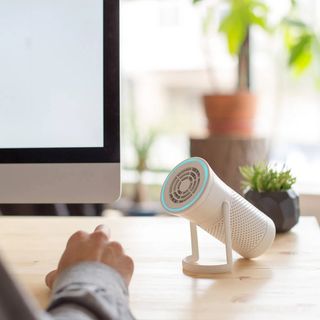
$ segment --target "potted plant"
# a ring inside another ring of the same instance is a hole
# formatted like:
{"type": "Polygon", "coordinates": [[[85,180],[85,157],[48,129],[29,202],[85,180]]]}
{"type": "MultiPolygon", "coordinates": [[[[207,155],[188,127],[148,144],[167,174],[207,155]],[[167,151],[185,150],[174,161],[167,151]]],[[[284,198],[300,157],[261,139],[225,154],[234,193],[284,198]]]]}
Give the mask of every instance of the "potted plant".
{"type": "Polygon", "coordinates": [[[149,157],[150,151],[156,139],[156,132],[151,130],[145,135],[140,134],[137,127],[134,127],[132,141],[132,143],[136,157],[136,164],[135,169],[138,174],[138,179],[136,183],[134,193],[133,200],[136,204],[140,204],[146,200],[146,193],[145,186],[143,182],[143,174],[148,168],[147,162],[149,157]]]}
{"type": "Polygon", "coordinates": [[[296,181],[296,178],[292,176],[291,171],[283,167],[281,170],[277,170],[270,165],[262,164],[256,164],[258,165],[240,167],[240,171],[243,178],[242,185],[245,191],[244,197],[255,206],[271,218],[275,224],[277,232],[285,232],[291,229],[298,222],[300,214],[299,201],[299,197],[292,187],[296,181]]]}
{"type": "MultiPolygon", "coordinates": [[[[267,30],[267,19],[268,7],[262,2],[258,0],[225,0],[224,2],[228,7],[227,12],[219,23],[219,30],[227,39],[229,53],[233,56],[236,56],[238,61],[238,82],[236,90],[233,94],[209,94],[204,96],[205,111],[208,119],[208,129],[211,134],[238,135],[250,136],[253,130],[253,126],[257,105],[257,100],[255,95],[250,92],[250,29],[254,26],[267,30]]],[[[212,8],[208,7],[208,12],[204,20],[205,31],[208,30],[208,25],[210,25],[212,14],[212,8]]],[[[207,0],[193,0],[194,4],[205,2],[207,0]]]]}
{"type": "Polygon", "coordinates": [[[145,202],[148,200],[148,194],[144,180],[144,173],[149,169],[148,162],[151,150],[157,138],[158,132],[156,128],[147,128],[139,123],[137,116],[137,112],[132,111],[128,120],[128,127],[129,139],[135,158],[133,166],[129,168],[132,169],[137,173],[137,180],[134,185],[132,197],[132,201],[130,207],[127,211],[127,215],[132,216],[153,216],[158,213],[153,209],[148,207],[145,202]]]}

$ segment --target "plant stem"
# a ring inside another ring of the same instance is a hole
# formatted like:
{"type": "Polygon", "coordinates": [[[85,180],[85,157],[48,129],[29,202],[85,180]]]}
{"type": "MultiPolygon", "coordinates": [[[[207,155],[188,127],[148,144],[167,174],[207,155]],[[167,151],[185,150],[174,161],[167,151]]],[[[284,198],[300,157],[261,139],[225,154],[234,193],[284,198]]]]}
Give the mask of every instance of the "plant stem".
{"type": "Polygon", "coordinates": [[[238,90],[241,91],[245,90],[248,91],[250,90],[250,31],[248,28],[245,39],[242,45],[241,46],[238,58],[239,59],[238,64],[238,90]]]}

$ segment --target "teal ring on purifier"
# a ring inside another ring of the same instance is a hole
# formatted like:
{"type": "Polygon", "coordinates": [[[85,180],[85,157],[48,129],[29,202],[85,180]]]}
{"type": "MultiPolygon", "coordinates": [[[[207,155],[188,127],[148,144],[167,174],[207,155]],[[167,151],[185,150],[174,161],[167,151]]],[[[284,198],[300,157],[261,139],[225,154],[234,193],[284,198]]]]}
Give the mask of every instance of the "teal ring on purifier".
{"type": "Polygon", "coordinates": [[[209,175],[209,171],[207,165],[199,158],[191,158],[182,162],[173,169],[166,179],[162,188],[161,195],[161,202],[163,206],[166,210],[170,212],[177,213],[181,212],[189,208],[199,199],[203,192],[208,181],[209,175]],[[180,208],[170,208],[167,204],[165,200],[164,192],[165,192],[167,184],[172,174],[174,174],[176,170],[180,168],[182,166],[188,163],[194,163],[192,162],[197,162],[200,164],[204,171],[204,180],[200,190],[199,191],[193,199],[187,204],[180,208]]]}

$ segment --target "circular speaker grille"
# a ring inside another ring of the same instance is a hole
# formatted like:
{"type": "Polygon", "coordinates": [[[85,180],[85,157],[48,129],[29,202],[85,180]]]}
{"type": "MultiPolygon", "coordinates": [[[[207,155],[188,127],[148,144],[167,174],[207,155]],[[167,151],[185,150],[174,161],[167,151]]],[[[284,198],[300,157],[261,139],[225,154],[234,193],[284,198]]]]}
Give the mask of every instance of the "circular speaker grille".
{"type": "Polygon", "coordinates": [[[194,167],[188,167],[176,175],[170,185],[169,190],[169,196],[171,201],[175,203],[183,203],[190,199],[197,191],[199,186],[200,180],[200,173],[198,169],[194,167]]]}
{"type": "Polygon", "coordinates": [[[192,158],[184,161],[174,168],[166,179],[161,192],[161,201],[164,208],[170,212],[175,213],[181,212],[192,206],[201,196],[204,191],[209,179],[209,168],[206,162],[200,158],[192,158]]]}

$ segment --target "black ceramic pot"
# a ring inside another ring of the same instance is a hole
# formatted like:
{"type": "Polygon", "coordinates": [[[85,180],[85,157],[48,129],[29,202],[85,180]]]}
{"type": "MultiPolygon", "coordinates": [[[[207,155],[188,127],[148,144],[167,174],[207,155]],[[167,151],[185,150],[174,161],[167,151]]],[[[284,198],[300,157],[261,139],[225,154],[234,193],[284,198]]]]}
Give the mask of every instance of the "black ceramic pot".
{"type": "Polygon", "coordinates": [[[250,190],[245,193],[244,197],[251,203],[256,207],[263,212],[272,219],[275,224],[277,232],[285,232],[291,229],[298,222],[300,214],[299,199],[298,195],[292,190],[285,191],[269,192],[261,192],[250,190]]]}

